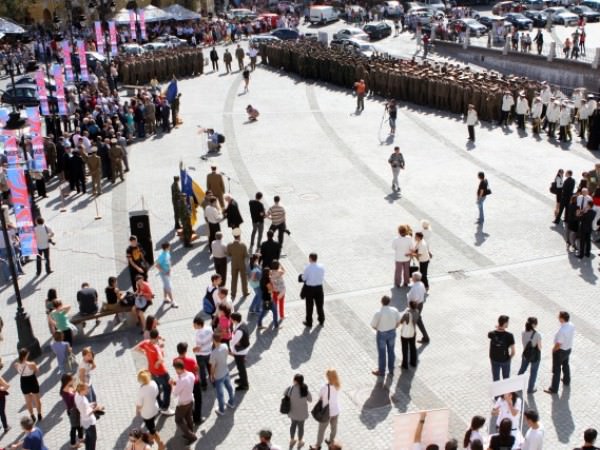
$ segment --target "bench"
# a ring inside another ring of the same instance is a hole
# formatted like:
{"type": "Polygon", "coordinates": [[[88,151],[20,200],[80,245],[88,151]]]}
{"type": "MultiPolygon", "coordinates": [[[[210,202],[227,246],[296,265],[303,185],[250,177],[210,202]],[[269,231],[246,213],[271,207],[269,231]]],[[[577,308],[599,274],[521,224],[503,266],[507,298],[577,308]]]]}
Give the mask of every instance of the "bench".
{"type": "Polygon", "coordinates": [[[78,313],[74,315],[69,318],[70,322],[74,325],[84,327],[87,321],[96,320],[94,321],[99,322],[99,319],[103,317],[114,315],[116,320],[119,321],[118,314],[123,313],[130,313],[132,310],[132,306],[119,305],[119,307],[115,309],[107,310],[109,309],[100,309],[97,313],[93,314],[85,315],[78,313]]]}

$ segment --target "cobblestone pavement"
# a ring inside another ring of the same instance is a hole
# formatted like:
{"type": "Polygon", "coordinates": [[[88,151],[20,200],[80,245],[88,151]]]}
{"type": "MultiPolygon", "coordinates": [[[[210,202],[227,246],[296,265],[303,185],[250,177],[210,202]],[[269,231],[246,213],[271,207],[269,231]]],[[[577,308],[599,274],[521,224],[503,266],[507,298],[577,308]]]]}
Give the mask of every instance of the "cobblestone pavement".
{"type": "MultiPolygon", "coordinates": [[[[460,438],[473,414],[488,415],[491,406],[486,335],[501,312],[511,316],[510,330],[518,334],[528,315],[538,316],[545,349],[536,394],[526,401],[540,410],[549,450],[566,450],[579,443],[583,429],[596,424],[594,393],[599,373],[597,352],[600,336],[594,317],[598,317],[596,259],[580,261],[566,254],[560,228],[551,224],[553,201],[547,189],[559,166],[578,174],[592,167],[597,158],[578,143],[559,145],[516,132],[483,126],[477,129],[477,143],[466,145],[466,128],[460,117],[402,104],[395,139],[388,138],[381,99],[369,99],[361,116],[354,115],[355,99],[347,92],[328,85],[309,83],[260,66],[252,75],[249,94],[241,94],[241,74],[213,74],[181,82],[183,125],[170,134],[153,137],[130,148],[131,168],[125,183],[108,184],[96,203],[101,219],[95,221],[96,205],[88,195],[69,197],[63,214],[56,184],[41,206],[50,226],[57,231],[57,246],[52,248],[53,275],[36,279],[30,263],[21,282],[26,308],[42,345],[50,341],[42,305],[48,287],[57,287],[60,296],[75,308],[75,290],[85,280],[102,292],[109,275],[118,275],[122,288],[129,288],[124,255],[128,234],[128,211],[148,208],[155,248],[167,239],[173,243],[175,297],[182,306],[176,310],[155,309],[170,358],[178,341],[192,341],[191,319],[197,312],[212,269],[205,247],[204,226],[197,229],[203,237],[187,250],[173,236],[169,186],[181,160],[201,185],[212,162],[230,177],[231,191],[242,207],[244,240],[250,235],[248,199],[261,189],[268,204],[278,193],[287,209],[291,237],[286,237],[283,262],[286,272],[288,313],[282,330],[255,332],[256,321],[251,315],[250,392],[236,396],[236,410],[216,419],[212,388],[203,399],[206,422],[199,427],[197,449],[251,449],[260,426],[272,427],[276,444],[287,445],[288,419],[278,413],[279,399],[296,371],[304,373],[313,393],[319,388],[326,367],[337,367],[343,384],[339,437],[348,449],[391,449],[393,416],[404,411],[448,407],[451,412],[450,434],[460,438]],[[422,218],[429,219],[433,227],[431,275],[432,289],[423,314],[433,342],[420,350],[419,370],[400,373],[380,384],[370,374],[376,363],[374,335],[368,324],[382,294],[392,293],[394,305],[405,306],[405,289],[391,289],[393,256],[390,244],[399,223],[410,223],[415,229],[422,218]],[[557,310],[568,309],[578,330],[572,359],[573,385],[553,398],[540,392],[550,383],[550,341],[557,324],[557,310]],[[327,268],[326,327],[307,330],[301,325],[304,307],[299,299],[296,278],[313,250],[327,268]],[[394,144],[401,145],[408,166],[401,175],[402,199],[392,194],[387,158],[394,144]],[[493,194],[486,202],[486,226],[476,227],[475,193],[479,169],[487,172],[493,194]],[[212,126],[228,138],[221,155],[206,162],[200,158],[207,148],[196,126],[212,126]],[[250,102],[262,112],[258,123],[247,124],[244,109],[250,102]]],[[[89,344],[97,353],[98,375],[95,383],[99,400],[108,410],[98,424],[99,449],[124,449],[129,428],[141,425],[135,417],[136,373],[146,362],[129,350],[141,337],[136,329],[105,320],[76,338],[76,351],[89,344]]],[[[45,419],[42,423],[50,450],[68,448],[68,422],[58,395],[58,379],[54,357],[47,352],[40,359],[45,419]]],[[[14,295],[8,285],[0,291],[4,306],[5,338],[1,351],[5,366],[4,376],[12,385],[7,407],[12,430],[0,438],[0,445],[7,445],[19,437],[18,417],[24,412],[16,374],[9,364],[15,357],[14,295]]],[[[185,449],[171,418],[159,422],[170,449],[185,449]]],[[[311,419],[307,425],[307,442],[315,439],[316,425],[311,419]]],[[[246,313],[248,300],[237,298],[235,307],[246,313]]],[[[158,295],[161,285],[156,274],[149,278],[158,295]]]]}

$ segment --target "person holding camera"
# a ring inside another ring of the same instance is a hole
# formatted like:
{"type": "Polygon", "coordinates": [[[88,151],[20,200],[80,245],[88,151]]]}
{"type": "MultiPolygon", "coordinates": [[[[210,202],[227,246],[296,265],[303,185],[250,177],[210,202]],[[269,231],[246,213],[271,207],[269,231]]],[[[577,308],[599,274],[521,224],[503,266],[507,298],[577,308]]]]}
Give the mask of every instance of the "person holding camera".
{"type": "Polygon", "coordinates": [[[394,153],[391,154],[387,162],[391,165],[393,175],[392,190],[396,192],[400,192],[399,179],[398,179],[400,171],[405,168],[405,162],[399,146],[394,147],[394,153]]]}
{"type": "Polygon", "coordinates": [[[42,255],[44,256],[46,267],[46,273],[49,274],[53,272],[50,265],[50,253],[49,244],[55,245],[52,239],[54,236],[54,232],[46,225],[44,220],[41,216],[36,219],[36,226],[34,227],[34,231],[38,250],[36,260],[36,276],[41,275],[42,263],[42,255]]]}

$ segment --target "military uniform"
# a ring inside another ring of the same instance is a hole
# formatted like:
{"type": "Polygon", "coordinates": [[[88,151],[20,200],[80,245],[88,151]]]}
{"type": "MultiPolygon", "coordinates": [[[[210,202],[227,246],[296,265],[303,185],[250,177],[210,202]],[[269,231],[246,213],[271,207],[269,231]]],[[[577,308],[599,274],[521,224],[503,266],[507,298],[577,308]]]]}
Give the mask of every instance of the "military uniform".
{"type": "MultiPolygon", "coordinates": [[[[242,285],[242,292],[245,297],[249,295],[247,274],[245,262],[248,257],[248,252],[246,244],[241,242],[238,235],[234,241],[227,245],[227,253],[231,260],[231,292],[232,298],[235,298],[237,292],[238,274],[241,279],[242,285]]],[[[240,232],[238,228],[236,232],[240,232]]]]}
{"type": "Polygon", "coordinates": [[[181,193],[179,186],[179,177],[175,176],[173,182],[171,186],[171,190],[172,204],[174,212],[174,229],[177,230],[181,228],[181,224],[179,216],[179,201],[181,193]]]}
{"type": "Polygon", "coordinates": [[[183,234],[184,247],[191,247],[192,231],[190,210],[189,210],[187,202],[187,198],[185,194],[180,194],[179,198],[178,207],[178,215],[181,222],[183,234]]]}
{"type": "Polygon", "coordinates": [[[102,193],[101,186],[102,164],[101,159],[97,154],[94,146],[86,158],[87,167],[91,177],[92,183],[92,193],[95,195],[99,195],[102,193]]]}
{"type": "Polygon", "coordinates": [[[114,184],[118,175],[123,182],[124,180],[124,176],[122,164],[123,154],[124,153],[123,149],[119,144],[118,146],[115,138],[111,143],[111,146],[109,150],[109,154],[112,172],[111,179],[114,184]]]}

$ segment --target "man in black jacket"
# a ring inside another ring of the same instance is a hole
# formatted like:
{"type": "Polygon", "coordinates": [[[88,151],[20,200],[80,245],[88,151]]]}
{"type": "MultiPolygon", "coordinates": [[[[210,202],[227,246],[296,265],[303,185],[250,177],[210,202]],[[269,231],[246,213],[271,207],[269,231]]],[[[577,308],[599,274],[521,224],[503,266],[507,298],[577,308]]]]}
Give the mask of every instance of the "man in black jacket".
{"type": "Polygon", "coordinates": [[[566,177],[563,183],[561,198],[558,212],[553,223],[557,224],[560,222],[563,211],[570,201],[575,189],[575,181],[572,177],[572,171],[568,169],[565,173],[566,177]]]}
{"type": "Polygon", "coordinates": [[[578,258],[590,257],[591,251],[591,236],[593,228],[593,223],[596,213],[592,206],[594,206],[593,201],[589,200],[587,204],[583,209],[580,219],[581,222],[579,231],[580,235],[580,241],[578,258]]]}
{"type": "Polygon", "coordinates": [[[281,248],[281,244],[273,240],[274,233],[271,229],[267,233],[267,241],[263,242],[260,248],[261,259],[262,267],[270,268],[272,261],[280,258],[281,248]]]}
{"type": "Polygon", "coordinates": [[[249,251],[251,252],[254,247],[255,237],[258,232],[257,245],[257,251],[261,245],[264,227],[265,208],[261,200],[263,196],[262,192],[257,192],[254,200],[249,200],[249,205],[252,223],[252,228],[251,241],[249,251]]]}

